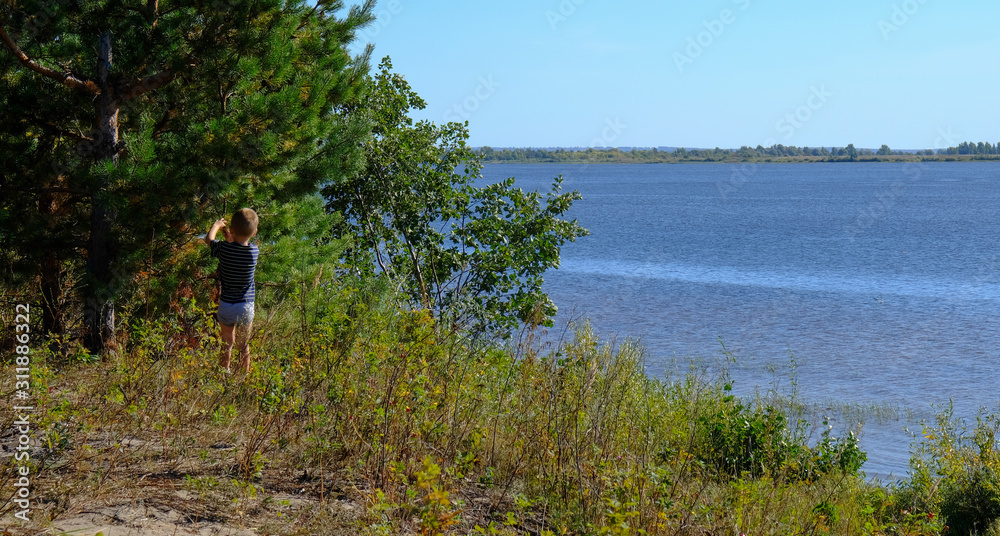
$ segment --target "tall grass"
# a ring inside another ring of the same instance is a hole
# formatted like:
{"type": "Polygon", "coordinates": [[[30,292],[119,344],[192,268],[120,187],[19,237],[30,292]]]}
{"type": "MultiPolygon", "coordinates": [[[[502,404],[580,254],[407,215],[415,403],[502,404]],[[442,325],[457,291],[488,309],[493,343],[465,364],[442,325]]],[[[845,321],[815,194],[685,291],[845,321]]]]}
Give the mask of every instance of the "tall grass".
{"type": "MultiPolygon", "coordinates": [[[[991,500],[996,497],[995,420],[984,419],[973,442],[960,456],[947,449],[963,442],[935,434],[914,480],[897,489],[869,484],[859,470],[865,458],[853,436],[834,438],[827,429],[812,443],[805,422],[791,418],[778,400],[733,397],[729,378],[691,374],[659,380],[644,375],[644,348],[629,340],[617,345],[602,343],[588,325],[579,325],[571,339],[545,352],[537,344],[481,340],[435,324],[429,312],[407,308],[387,282],[352,280],[319,273],[283,288],[262,291],[253,345],[253,371],[247,376],[224,375],[217,367],[219,345],[206,300],[184,301],[181,315],[130,322],[118,350],[96,363],[80,357],[39,356],[35,392],[43,435],[36,468],[36,528],[50,526],[50,520],[97,502],[134,501],[177,505],[173,494],[182,489],[199,500],[185,505],[197,517],[279,534],[924,534],[942,533],[945,521],[967,515],[966,502],[985,504],[969,533],[982,533],[996,517],[991,500]],[[309,498],[314,505],[291,516],[268,498],[292,492],[309,498]],[[348,515],[330,505],[346,500],[360,505],[348,515]]],[[[8,460],[0,472],[1,502],[11,494],[14,465],[8,460]]]]}

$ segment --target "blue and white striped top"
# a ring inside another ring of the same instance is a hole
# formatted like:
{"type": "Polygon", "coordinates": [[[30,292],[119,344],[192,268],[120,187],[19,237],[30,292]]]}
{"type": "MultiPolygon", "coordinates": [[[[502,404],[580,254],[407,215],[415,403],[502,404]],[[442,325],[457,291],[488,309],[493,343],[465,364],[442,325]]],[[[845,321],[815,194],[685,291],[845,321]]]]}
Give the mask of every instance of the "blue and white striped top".
{"type": "Polygon", "coordinates": [[[211,255],[220,259],[219,270],[221,282],[221,301],[228,303],[246,303],[253,302],[255,298],[255,290],[254,273],[258,258],[259,248],[255,245],[244,246],[238,243],[213,240],[211,244],[211,255]]]}

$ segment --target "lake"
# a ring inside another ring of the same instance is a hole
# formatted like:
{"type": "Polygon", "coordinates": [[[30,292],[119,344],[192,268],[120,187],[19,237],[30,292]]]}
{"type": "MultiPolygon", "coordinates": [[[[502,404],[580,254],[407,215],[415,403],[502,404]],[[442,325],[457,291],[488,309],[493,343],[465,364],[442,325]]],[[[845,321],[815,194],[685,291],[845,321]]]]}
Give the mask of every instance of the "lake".
{"type": "Polygon", "coordinates": [[[869,477],[889,479],[907,476],[912,430],[920,438],[920,419],[929,420],[952,400],[957,416],[972,418],[980,407],[997,410],[1000,294],[1000,163],[897,163],[621,165],[493,164],[483,170],[485,181],[514,176],[522,189],[546,192],[554,176],[563,174],[565,190],[578,190],[583,195],[570,212],[592,234],[563,247],[561,268],[546,274],[545,289],[560,308],[555,333],[570,320],[588,319],[605,338],[637,337],[648,350],[647,373],[661,377],[686,373],[692,363],[711,370],[725,363],[722,344],[736,357],[731,369],[735,389],[744,396],[776,389],[814,407],[816,423],[826,414],[840,430],[862,418],[861,444],[869,459],[864,468],[869,477]]]}

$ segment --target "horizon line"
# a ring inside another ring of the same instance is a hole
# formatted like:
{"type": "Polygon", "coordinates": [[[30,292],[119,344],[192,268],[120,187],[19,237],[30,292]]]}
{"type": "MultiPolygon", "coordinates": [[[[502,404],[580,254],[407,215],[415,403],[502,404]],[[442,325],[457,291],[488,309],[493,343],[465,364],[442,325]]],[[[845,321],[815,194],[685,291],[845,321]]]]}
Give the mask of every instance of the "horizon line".
{"type": "MultiPolygon", "coordinates": [[[[738,147],[723,147],[667,146],[660,145],[654,146],[637,145],[633,146],[608,146],[604,147],[592,146],[502,146],[485,144],[470,147],[475,150],[485,148],[500,150],[520,149],[553,150],[561,149],[566,150],[585,150],[590,149],[601,150],[620,149],[618,150],[633,149],[648,150],[653,149],[674,151],[678,149],[693,150],[724,150],[737,151],[745,147],[752,149],[759,147],[767,148],[779,146],[786,147],[794,147],[804,149],[841,149],[854,144],[840,145],[803,145],[799,146],[793,145],[776,144],[768,146],[758,145],[745,145],[738,147]]],[[[893,151],[904,151],[902,152],[932,150],[936,151],[956,148],[965,141],[958,144],[946,147],[930,148],[912,148],[896,149],[886,144],[893,151]]],[[[881,147],[864,147],[856,146],[856,150],[870,150],[877,151],[881,147]]],[[[992,146],[1000,146],[1000,142],[996,143],[992,146]]],[[[968,141],[975,144],[981,143],[968,141]]]]}

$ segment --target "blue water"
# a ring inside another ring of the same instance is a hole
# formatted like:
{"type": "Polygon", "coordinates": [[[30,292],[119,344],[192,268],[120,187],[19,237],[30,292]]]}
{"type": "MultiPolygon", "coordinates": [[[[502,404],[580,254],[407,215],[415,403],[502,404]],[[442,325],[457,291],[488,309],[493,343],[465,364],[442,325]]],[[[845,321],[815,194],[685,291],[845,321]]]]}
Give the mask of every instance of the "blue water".
{"type": "Polygon", "coordinates": [[[485,181],[514,176],[523,189],[547,191],[554,175],[564,175],[564,189],[582,192],[571,213],[592,234],[564,247],[561,268],[546,275],[545,289],[560,308],[558,323],[587,318],[605,337],[638,337],[649,351],[647,371],[659,377],[686,371],[691,362],[711,367],[724,362],[721,343],[737,358],[730,372],[740,393],[791,391],[845,428],[858,416],[833,411],[842,403],[891,409],[889,419],[863,415],[862,446],[868,453],[867,475],[880,478],[906,477],[912,438],[906,429],[920,433],[920,419],[930,419],[952,400],[958,416],[973,417],[980,407],[996,409],[1000,394],[997,368],[1000,363],[1000,251],[1000,163],[938,163],[916,164],[859,163],[853,164],[669,165],[489,165],[484,171],[485,181]]]}

